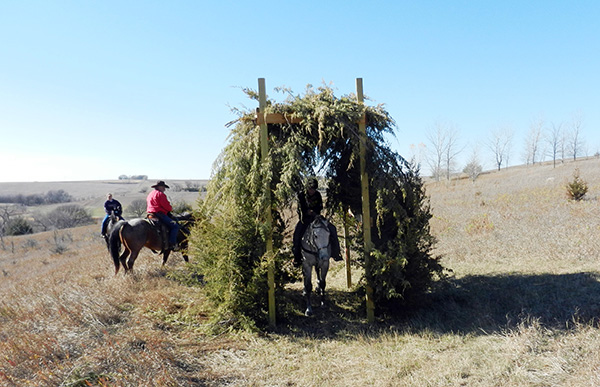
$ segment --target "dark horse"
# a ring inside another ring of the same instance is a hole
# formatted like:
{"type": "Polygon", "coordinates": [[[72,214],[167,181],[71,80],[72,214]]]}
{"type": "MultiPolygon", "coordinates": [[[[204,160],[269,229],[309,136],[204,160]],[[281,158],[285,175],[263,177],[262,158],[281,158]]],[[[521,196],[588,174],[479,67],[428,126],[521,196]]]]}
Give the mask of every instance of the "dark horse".
{"type": "Polygon", "coordinates": [[[109,220],[107,225],[105,234],[103,234],[103,237],[107,246],[107,248],[110,252],[109,237],[111,232],[115,225],[119,222],[119,219],[114,213],[112,210],[109,216],[109,220]]]}
{"type": "MultiPolygon", "coordinates": [[[[135,261],[140,251],[144,246],[156,252],[162,252],[163,256],[163,265],[167,262],[171,249],[166,248],[168,237],[168,231],[159,224],[157,225],[153,222],[147,219],[136,218],[129,221],[120,221],[116,223],[110,232],[108,239],[109,250],[114,262],[115,268],[115,274],[117,274],[121,264],[126,272],[131,271],[135,261]],[[123,245],[123,253],[119,253],[123,245]]],[[[181,226],[177,238],[177,242],[181,249],[184,260],[188,262],[187,250],[188,240],[187,240],[193,219],[191,214],[186,213],[175,217],[181,226]]]]}
{"type": "Polygon", "coordinates": [[[312,316],[313,312],[311,304],[312,280],[312,268],[315,267],[317,278],[317,292],[320,296],[320,303],[323,307],[325,300],[325,294],[326,278],[329,267],[329,259],[331,258],[330,231],[328,221],[321,216],[317,216],[315,220],[308,226],[302,238],[301,244],[303,260],[302,269],[304,280],[304,287],[303,294],[305,297],[306,305],[305,316],[312,316]]]}

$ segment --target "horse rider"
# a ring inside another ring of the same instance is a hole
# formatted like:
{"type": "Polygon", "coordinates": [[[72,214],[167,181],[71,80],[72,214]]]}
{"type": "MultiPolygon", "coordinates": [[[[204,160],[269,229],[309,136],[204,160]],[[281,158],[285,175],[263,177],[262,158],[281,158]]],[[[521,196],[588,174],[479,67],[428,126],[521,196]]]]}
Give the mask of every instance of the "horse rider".
{"type": "MultiPolygon", "coordinates": [[[[301,241],[304,234],[309,225],[319,216],[323,208],[323,200],[318,188],[318,182],[316,178],[312,177],[307,180],[306,187],[306,191],[302,190],[298,191],[298,211],[300,219],[295,228],[293,238],[293,244],[294,266],[298,267],[302,265],[301,241]]],[[[330,235],[330,241],[332,248],[332,257],[337,261],[342,260],[337,230],[331,222],[327,222],[329,227],[330,235]]]]}
{"type": "Polygon", "coordinates": [[[164,193],[166,189],[171,188],[163,181],[159,181],[150,187],[155,189],[149,193],[147,197],[147,211],[148,215],[153,215],[169,228],[169,250],[178,251],[177,241],[177,237],[180,226],[171,216],[172,207],[165,193],[164,193]]]}
{"type": "Polygon", "coordinates": [[[122,207],[120,202],[113,198],[113,195],[110,193],[107,194],[107,199],[104,204],[104,209],[106,214],[102,222],[101,231],[101,236],[105,237],[106,235],[108,225],[111,213],[113,213],[118,219],[123,220],[122,213],[122,207]]]}

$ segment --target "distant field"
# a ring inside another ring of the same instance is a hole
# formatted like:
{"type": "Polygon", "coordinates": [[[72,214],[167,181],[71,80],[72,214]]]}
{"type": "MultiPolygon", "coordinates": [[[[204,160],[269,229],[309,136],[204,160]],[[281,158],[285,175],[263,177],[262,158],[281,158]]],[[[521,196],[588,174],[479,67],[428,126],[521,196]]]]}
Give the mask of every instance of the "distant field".
{"type": "MultiPolygon", "coordinates": [[[[34,182],[0,183],[0,195],[14,195],[21,194],[25,195],[42,194],[52,190],[63,190],[75,198],[77,202],[89,210],[96,217],[103,216],[103,204],[106,199],[106,194],[110,192],[126,208],[133,200],[145,198],[150,190],[150,186],[157,182],[153,180],[107,180],[105,181],[48,182],[34,182]]],[[[197,201],[199,192],[183,191],[188,186],[204,186],[209,182],[205,180],[166,180],[171,189],[165,191],[172,202],[184,201],[192,205],[197,201]]]]}
{"type": "MultiPolygon", "coordinates": [[[[482,175],[473,183],[467,179],[426,184],[433,215],[430,228],[438,241],[435,251],[453,274],[418,305],[389,317],[380,315],[372,326],[366,322],[363,300],[356,300],[346,288],[343,263],[332,262],[328,283],[330,302],[327,308],[316,308],[314,318],[304,318],[300,283],[292,284],[285,291],[298,305],[296,314],[278,324],[276,331],[259,334],[241,333],[210,334],[206,327],[206,315],[210,306],[201,287],[186,287],[167,276],[185,267],[178,253],[162,268],[158,257],[146,249],[136,262],[135,275],[113,275],[112,263],[95,225],[18,237],[3,237],[0,250],[0,386],[476,386],[600,386],[600,159],[590,159],[562,164],[517,167],[482,175]],[[576,167],[589,186],[588,196],[581,202],[567,200],[565,186],[576,167]]],[[[42,185],[39,190],[60,189],[97,201],[109,190],[119,197],[134,197],[143,186],[106,182],[42,185]]]]}

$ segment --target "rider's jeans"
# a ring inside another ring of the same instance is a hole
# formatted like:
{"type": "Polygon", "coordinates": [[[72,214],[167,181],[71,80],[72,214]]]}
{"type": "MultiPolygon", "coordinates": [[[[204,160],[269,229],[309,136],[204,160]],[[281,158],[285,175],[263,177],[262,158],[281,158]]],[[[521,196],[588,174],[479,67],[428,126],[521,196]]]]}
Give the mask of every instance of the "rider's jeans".
{"type": "Polygon", "coordinates": [[[169,244],[172,246],[176,244],[177,240],[177,234],[180,227],[179,224],[168,216],[164,214],[160,213],[155,213],[155,214],[159,219],[162,222],[168,227],[170,231],[169,236],[169,244]]]}
{"type": "MultiPolygon", "coordinates": [[[[110,215],[106,213],[105,217],[102,222],[101,228],[101,232],[102,234],[106,234],[107,228],[109,221],[110,215]]],[[[119,220],[124,220],[124,218],[122,216],[118,216],[119,220]]]]}

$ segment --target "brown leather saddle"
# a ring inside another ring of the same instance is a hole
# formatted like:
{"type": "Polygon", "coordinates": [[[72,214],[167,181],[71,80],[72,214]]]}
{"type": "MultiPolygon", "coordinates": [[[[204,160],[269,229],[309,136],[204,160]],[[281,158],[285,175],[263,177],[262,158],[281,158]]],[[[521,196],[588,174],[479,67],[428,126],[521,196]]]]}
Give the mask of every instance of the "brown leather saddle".
{"type": "Polygon", "coordinates": [[[152,250],[156,253],[161,253],[167,250],[169,246],[169,230],[167,226],[163,223],[160,220],[156,215],[152,213],[148,213],[146,217],[146,221],[150,224],[152,228],[157,234],[161,242],[162,250],[159,252],[152,250]]]}

